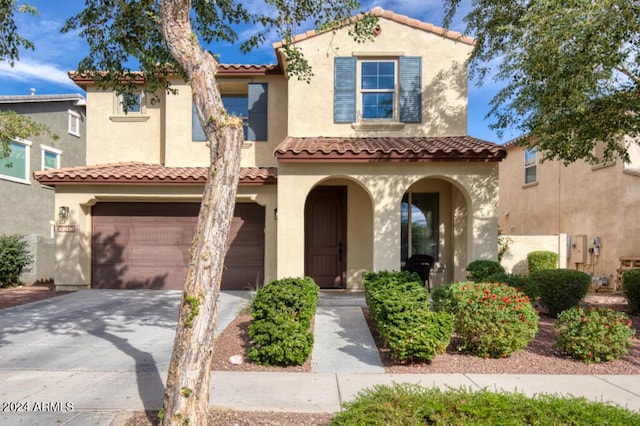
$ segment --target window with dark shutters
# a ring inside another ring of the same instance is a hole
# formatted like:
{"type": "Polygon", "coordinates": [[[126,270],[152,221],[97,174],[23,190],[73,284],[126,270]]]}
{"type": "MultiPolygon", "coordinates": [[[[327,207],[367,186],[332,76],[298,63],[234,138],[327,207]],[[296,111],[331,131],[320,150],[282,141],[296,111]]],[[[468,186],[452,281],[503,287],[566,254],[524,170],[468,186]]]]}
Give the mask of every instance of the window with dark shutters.
{"type": "Polygon", "coordinates": [[[266,141],[268,138],[268,83],[249,83],[248,88],[248,123],[247,140],[252,141],[266,141]]]}
{"type": "Polygon", "coordinates": [[[400,121],[407,123],[420,123],[422,120],[422,86],[421,77],[422,73],[421,66],[422,62],[421,57],[400,57],[399,62],[400,107],[400,121]]]}

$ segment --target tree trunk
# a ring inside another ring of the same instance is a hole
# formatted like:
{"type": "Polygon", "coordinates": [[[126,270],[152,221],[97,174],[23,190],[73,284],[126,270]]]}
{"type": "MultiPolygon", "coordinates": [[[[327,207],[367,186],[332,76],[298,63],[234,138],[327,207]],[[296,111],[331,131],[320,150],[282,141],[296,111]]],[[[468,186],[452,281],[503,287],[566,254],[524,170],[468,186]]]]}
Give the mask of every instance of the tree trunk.
{"type": "Polygon", "coordinates": [[[172,357],[169,369],[163,404],[164,414],[162,425],[178,424],[207,425],[209,398],[210,366],[212,357],[217,303],[227,246],[229,229],[234,209],[240,164],[240,155],[243,136],[241,120],[229,117],[224,109],[216,80],[218,64],[211,54],[203,51],[192,31],[189,18],[191,0],[163,0],[161,7],[161,31],[171,53],[189,77],[193,98],[210,145],[210,156],[211,164],[205,188],[196,232],[190,252],[190,261],[181,303],[172,357]]]}

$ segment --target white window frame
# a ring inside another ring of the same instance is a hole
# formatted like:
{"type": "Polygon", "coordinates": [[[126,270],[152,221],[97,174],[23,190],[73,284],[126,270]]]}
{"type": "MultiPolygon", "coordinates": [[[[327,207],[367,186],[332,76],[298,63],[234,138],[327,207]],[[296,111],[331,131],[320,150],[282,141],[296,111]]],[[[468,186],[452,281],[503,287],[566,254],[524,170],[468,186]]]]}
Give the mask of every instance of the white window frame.
{"type": "Polygon", "coordinates": [[[537,170],[538,156],[538,151],[537,147],[534,147],[530,149],[525,149],[524,154],[524,185],[530,185],[534,184],[538,182],[537,170]],[[535,172],[534,180],[529,182],[527,180],[527,170],[533,168],[535,172]]]}
{"type": "MultiPolygon", "coordinates": [[[[30,178],[31,172],[31,157],[30,159],[32,143],[33,142],[17,138],[10,141],[22,145],[26,146],[25,153],[25,178],[19,178],[3,174],[0,171],[0,179],[20,183],[27,184],[31,184],[30,178]]],[[[5,158],[1,161],[6,161],[7,159],[5,158]]]]}
{"type": "Polygon", "coordinates": [[[358,113],[358,117],[359,121],[367,123],[376,122],[381,122],[388,123],[399,122],[399,58],[394,58],[382,57],[380,58],[368,58],[364,59],[358,58],[356,66],[357,92],[356,106],[358,113]],[[373,62],[377,63],[384,62],[394,63],[394,89],[362,89],[362,64],[367,62],[373,62]],[[364,93],[393,93],[393,113],[391,118],[363,118],[363,102],[362,98],[364,93]]]}
{"type": "Polygon", "coordinates": [[[68,110],[68,133],[74,136],[80,137],[80,121],[81,117],[80,114],[72,110],[68,110]]]}
{"type": "Polygon", "coordinates": [[[60,167],[60,166],[62,151],[45,145],[41,145],[41,170],[50,170],[54,168],[44,166],[46,165],[45,164],[45,153],[49,152],[55,154],[57,158],[57,163],[55,169],[61,168],[60,167]]]}

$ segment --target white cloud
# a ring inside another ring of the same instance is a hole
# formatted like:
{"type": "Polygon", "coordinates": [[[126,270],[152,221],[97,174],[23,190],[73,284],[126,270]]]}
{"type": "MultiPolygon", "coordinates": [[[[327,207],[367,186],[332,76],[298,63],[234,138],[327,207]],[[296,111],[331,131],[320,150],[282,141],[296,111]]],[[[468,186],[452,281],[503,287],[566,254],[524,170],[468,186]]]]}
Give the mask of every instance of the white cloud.
{"type": "Polygon", "coordinates": [[[37,82],[44,83],[48,83],[65,86],[78,89],[74,82],[69,79],[67,74],[67,70],[63,70],[54,65],[47,63],[34,61],[29,59],[21,59],[12,67],[6,62],[0,62],[0,79],[7,79],[19,82],[31,82],[33,86],[37,86],[37,82]]]}

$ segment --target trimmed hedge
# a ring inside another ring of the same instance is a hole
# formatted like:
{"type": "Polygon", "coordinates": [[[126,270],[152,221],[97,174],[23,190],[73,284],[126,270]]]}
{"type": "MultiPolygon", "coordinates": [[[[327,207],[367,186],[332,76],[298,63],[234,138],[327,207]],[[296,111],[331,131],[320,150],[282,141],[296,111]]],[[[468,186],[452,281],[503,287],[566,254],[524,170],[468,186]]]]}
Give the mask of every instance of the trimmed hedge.
{"type": "Polygon", "coordinates": [[[528,277],[537,286],[540,296],[540,302],[548,311],[550,315],[557,317],[557,315],[563,311],[574,307],[578,305],[586,295],[591,284],[591,276],[581,271],[566,269],[549,269],[537,271],[528,277]]]}
{"type": "Polygon", "coordinates": [[[492,275],[499,273],[503,273],[506,271],[499,262],[491,260],[482,260],[475,260],[468,264],[466,269],[467,273],[467,279],[471,281],[478,282],[488,282],[487,278],[492,275]]]}
{"type": "Polygon", "coordinates": [[[313,345],[313,334],[310,330],[311,322],[314,315],[319,297],[319,288],[311,278],[287,278],[274,281],[264,286],[257,291],[251,307],[252,320],[249,327],[249,334],[252,345],[248,352],[248,357],[258,364],[271,365],[302,365],[309,358],[313,345]]]}
{"type": "Polygon", "coordinates": [[[530,397],[520,393],[502,392],[492,392],[485,389],[476,391],[464,388],[441,390],[436,387],[428,388],[405,383],[390,386],[380,385],[359,392],[354,400],[344,404],[344,409],[335,416],[332,425],[341,426],[362,425],[383,426],[429,425],[575,425],[589,426],[598,424],[619,425],[640,424],[640,413],[601,402],[592,402],[582,397],[577,398],[554,395],[540,394],[530,397]]]}
{"type": "Polygon", "coordinates": [[[429,362],[438,354],[444,353],[453,333],[453,318],[446,312],[432,312],[429,306],[428,293],[418,275],[405,272],[392,272],[384,271],[376,273],[365,273],[364,280],[366,299],[373,320],[383,345],[389,349],[391,357],[397,361],[410,361],[423,360],[429,362]]]}
{"type": "Polygon", "coordinates": [[[530,274],[541,270],[556,269],[558,261],[558,254],[554,252],[548,251],[534,251],[527,254],[528,269],[530,274]]]}
{"type": "Polygon", "coordinates": [[[531,302],[534,303],[537,299],[539,295],[539,291],[535,282],[529,280],[527,276],[507,273],[496,273],[488,277],[486,281],[491,282],[504,283],[515,288],[528,296],[531,302]]]}
{"type": "Polygon", "coordinates": [[[628,303],[629,309],[632,314],[636,313],[640,313],[640,268],[635,268],[624,272],[622,276],[623,278],[623,292],[628,303]]]}

